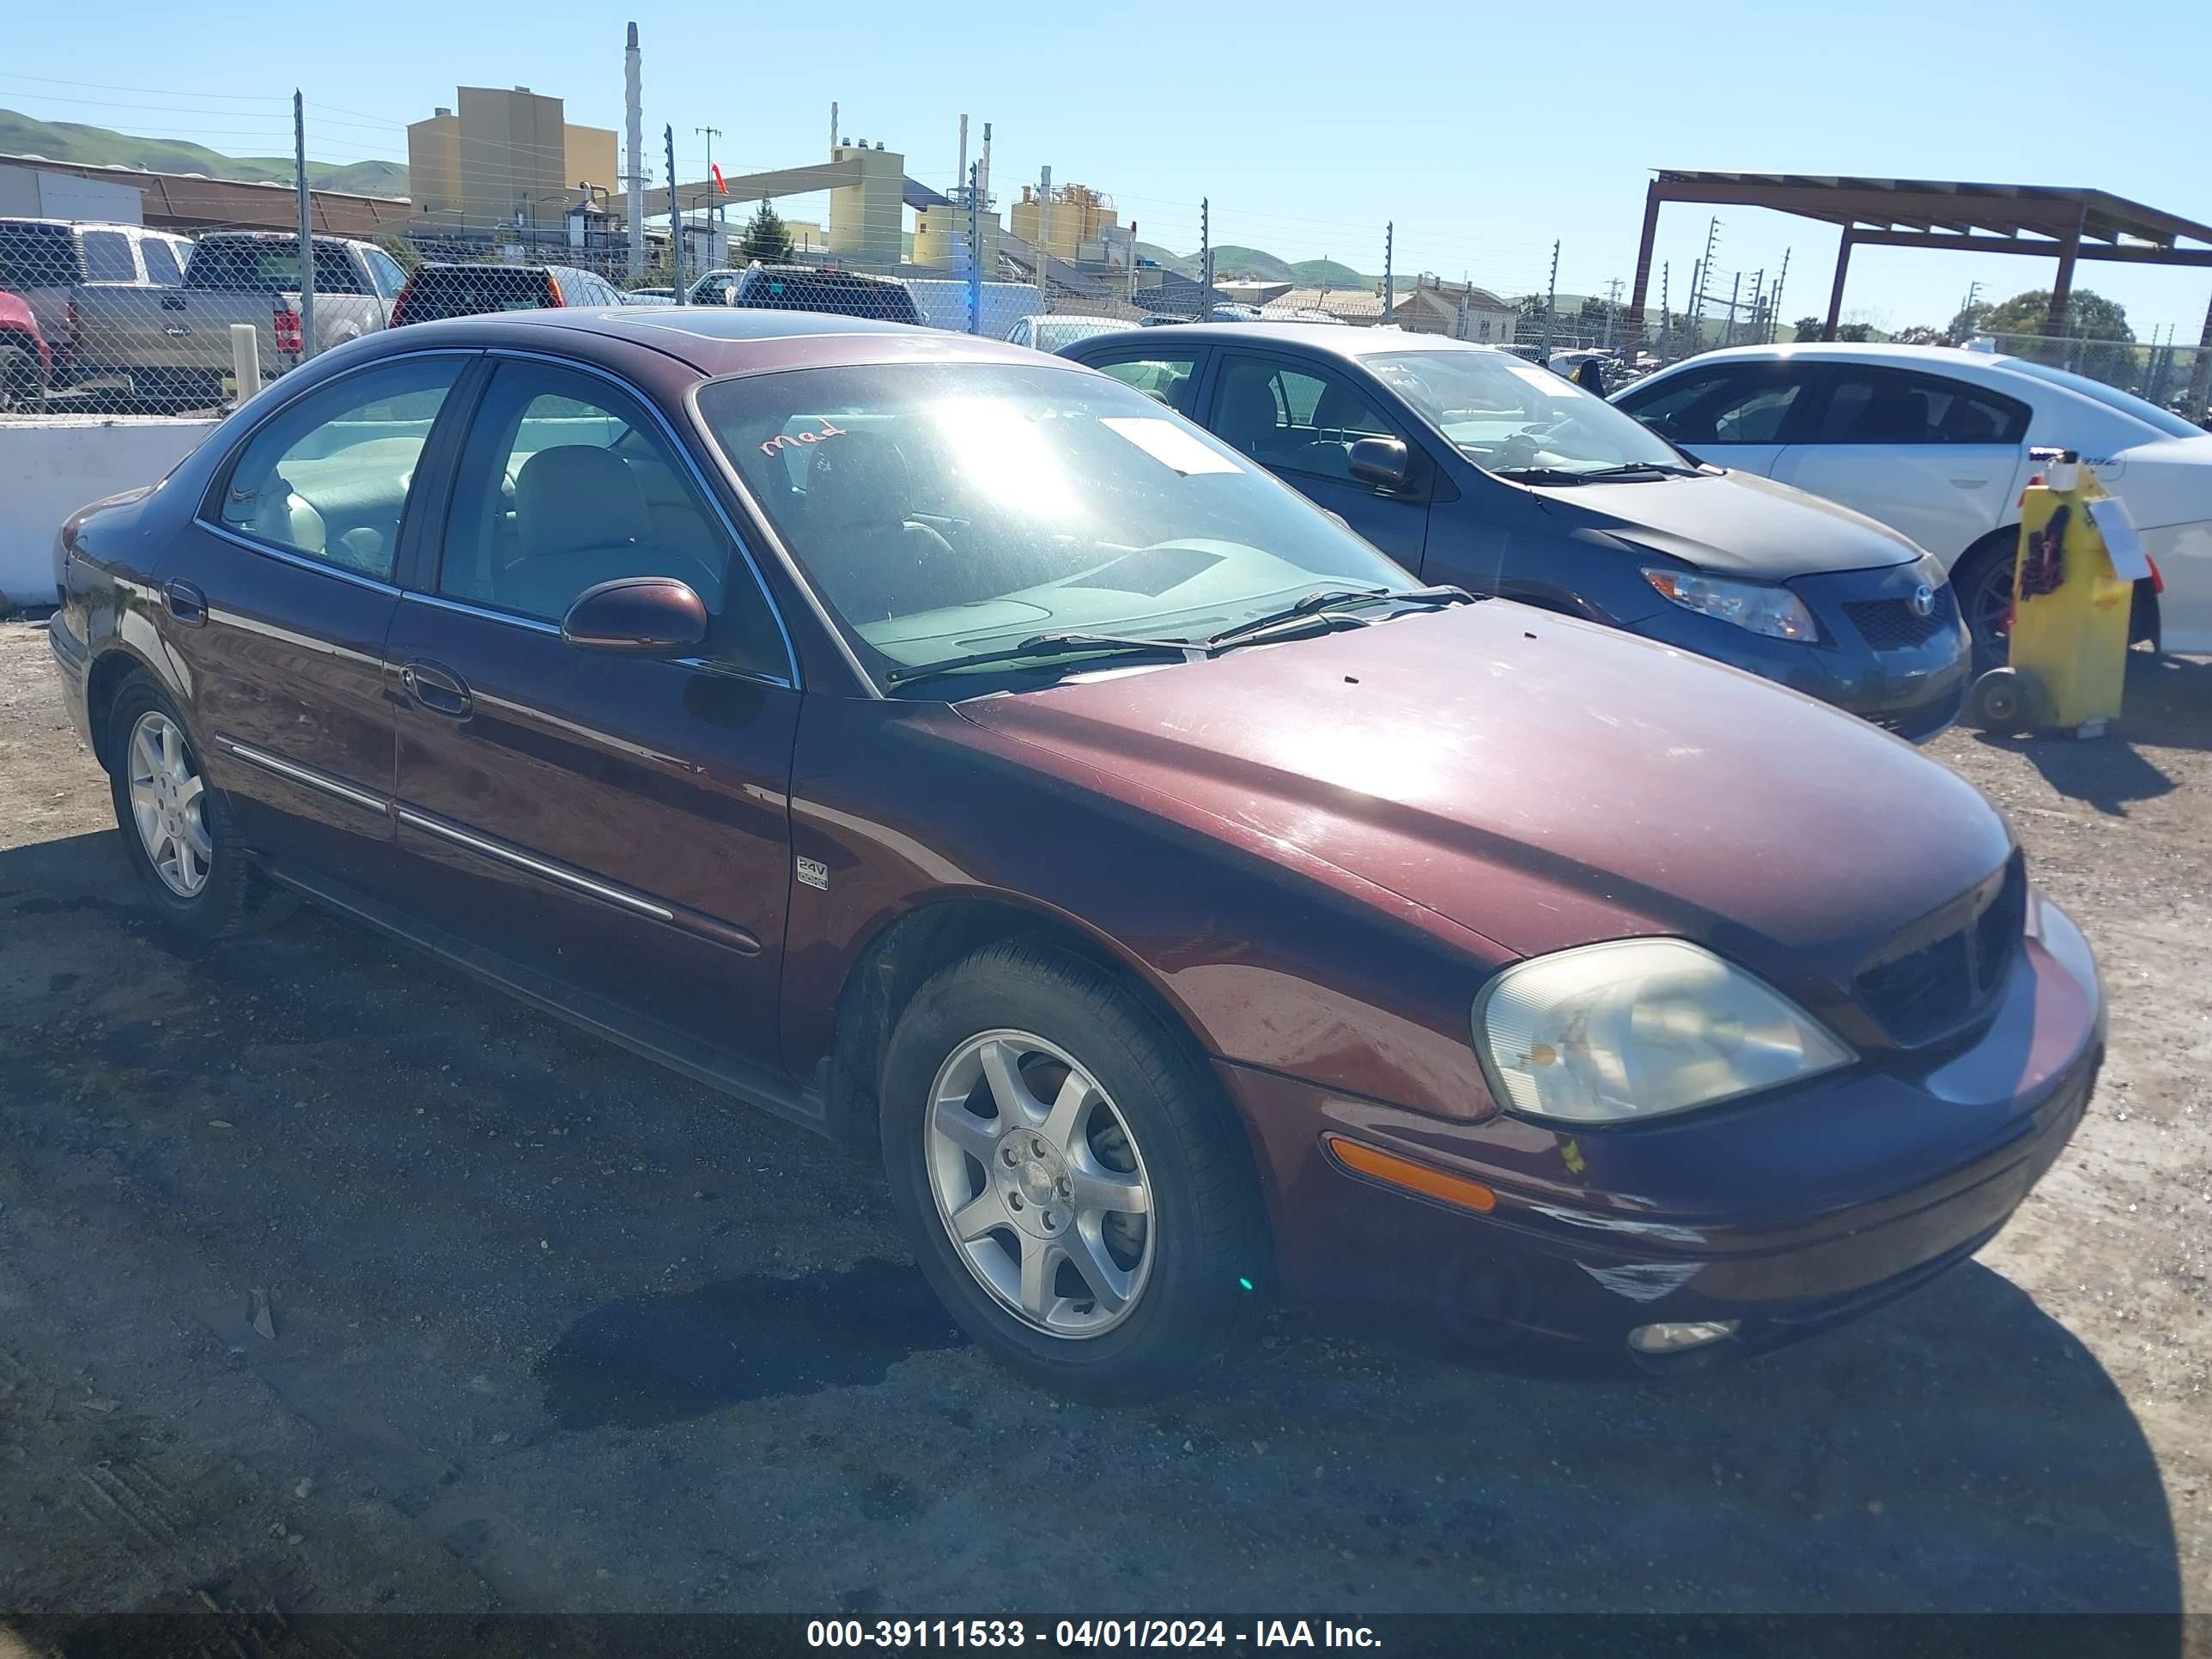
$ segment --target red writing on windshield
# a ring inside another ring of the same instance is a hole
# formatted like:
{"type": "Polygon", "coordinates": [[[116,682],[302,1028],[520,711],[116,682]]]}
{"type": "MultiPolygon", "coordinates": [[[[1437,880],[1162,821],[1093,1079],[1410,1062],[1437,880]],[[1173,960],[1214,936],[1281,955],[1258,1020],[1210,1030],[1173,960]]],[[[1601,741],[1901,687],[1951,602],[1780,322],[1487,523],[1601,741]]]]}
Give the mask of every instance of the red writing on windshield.
{"type": "Polygon", "coordinates": [[[827,416],[816,416],[822,428],[817,431],[803,431],[794,434],[780,434],[760,445],[763,453],[772,457],[787,447],[811,445],[835,436],[846,435],[845,429],[836,427],[827,416]]]}

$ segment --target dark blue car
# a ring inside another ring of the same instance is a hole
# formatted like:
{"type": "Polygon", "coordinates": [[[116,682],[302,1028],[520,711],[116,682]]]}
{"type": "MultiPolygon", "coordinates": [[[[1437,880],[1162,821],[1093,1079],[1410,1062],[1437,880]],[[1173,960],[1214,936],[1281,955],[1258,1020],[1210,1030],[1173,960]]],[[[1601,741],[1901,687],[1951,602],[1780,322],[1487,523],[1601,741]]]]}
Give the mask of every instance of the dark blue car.
{"type": "Polygon", "coordinates": [[[1756,477],[1701,464],[1614,408],[1556,374],[1500,349],[1399,331],[1322,325],[1245,323],[1101,334],[1069,345],[1060,354],[1127,381],[1199,423],[1329,510],[1420,579],[1491,592],[1632,631],[1777,681],[1922,741],[1955,718],[1969,676],[1969,639],[1941,564],[1905,538],[1856,512],[1756,477]]]}

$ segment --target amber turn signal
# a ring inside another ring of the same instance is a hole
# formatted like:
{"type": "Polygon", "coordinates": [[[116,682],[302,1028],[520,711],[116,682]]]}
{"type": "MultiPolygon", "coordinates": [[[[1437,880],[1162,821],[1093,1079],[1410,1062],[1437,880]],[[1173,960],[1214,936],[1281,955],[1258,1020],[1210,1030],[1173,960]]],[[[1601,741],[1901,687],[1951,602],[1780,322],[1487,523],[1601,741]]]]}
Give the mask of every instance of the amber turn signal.
{"type": "Polygon", "coordinates": [[[1330,1153],[1346,1167],[1383,1182],[1460,1207],[1486,1213],[1496,1206],[1495,1191],[1475,1181],[1418,1163],[1332,1133],[1322,1138],[1330,1153]]]}

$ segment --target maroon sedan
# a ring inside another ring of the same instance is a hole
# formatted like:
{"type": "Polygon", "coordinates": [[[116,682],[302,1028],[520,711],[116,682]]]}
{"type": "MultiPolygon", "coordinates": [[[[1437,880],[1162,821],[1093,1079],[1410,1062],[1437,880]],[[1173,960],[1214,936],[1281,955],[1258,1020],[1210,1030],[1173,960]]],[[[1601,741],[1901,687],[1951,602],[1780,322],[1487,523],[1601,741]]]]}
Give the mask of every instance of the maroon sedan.
{"type": "Polygon", "coordinates": [[[921,1265],[957,1320],[1018,1370],[1060,1389],[1123,1399],[1170,1384],[1232,1337],[1269,1289],[1467,1334],[1547,1331],[1658,1357],[1784,1340],[1912,1286],[1989,1239],[2058,1153],[2083,1112],[2103,1050],[2104,997],[2081,933],[2031,885],[2004,820],[1972,789],[1899,740],[1799,696],[1637,637],[1425,586],[1246,460],[1118,380],[1011,346],[804,313],[567,310],[428,324],[335,349],[254,398],[161,483],[72,520],[52,646],[153,906],[181,929],[211,939],[305,894],[683,1073],[880,1155],[921,1265]]]}

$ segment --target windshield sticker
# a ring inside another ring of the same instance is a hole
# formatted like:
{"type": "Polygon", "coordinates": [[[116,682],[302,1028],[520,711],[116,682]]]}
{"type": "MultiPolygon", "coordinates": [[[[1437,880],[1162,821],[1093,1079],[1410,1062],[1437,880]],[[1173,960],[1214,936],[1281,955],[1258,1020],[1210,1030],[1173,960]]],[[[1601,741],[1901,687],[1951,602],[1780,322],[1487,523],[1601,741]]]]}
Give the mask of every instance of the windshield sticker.
{"type": "Polygon", "coordinates": [[[1211,447],[1170,420],[1158,417],[1102,417],[1101,424],[1182,476],[1218,473],[1237,473],[1243,471],[1235,460],[1211,447]]]}
{"type": "Polygon", "coordinates": [[[1537,387],[1551,397],[1559,397],[1569,383],[1549,369],[1513,362],[1504,365],[1507,373],[1526,383],[1537,387]]]}
{"type": "Polygon", "coordinates": [[[764,455],[774,457],[785,448],[813,445],[831,437],[847,435],[846,429],[836,427],[827,416],[811,416],[820,423],[820,429],[781,434],[762,442],[760,447],[764,455]]]}

